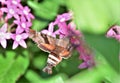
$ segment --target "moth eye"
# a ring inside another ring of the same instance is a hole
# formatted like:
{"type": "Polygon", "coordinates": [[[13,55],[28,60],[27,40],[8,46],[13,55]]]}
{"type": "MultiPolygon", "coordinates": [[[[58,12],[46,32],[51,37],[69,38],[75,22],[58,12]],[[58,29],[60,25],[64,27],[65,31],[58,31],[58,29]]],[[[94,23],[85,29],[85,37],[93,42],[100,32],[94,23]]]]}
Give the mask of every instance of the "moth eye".
{"type": "Polygon", "coordinates": [[[52,44],[47,44],[41,43],[42,46],[46,49],[47,49],[51,51],[55,49],[55,46],[51,45],[52,44]]]}

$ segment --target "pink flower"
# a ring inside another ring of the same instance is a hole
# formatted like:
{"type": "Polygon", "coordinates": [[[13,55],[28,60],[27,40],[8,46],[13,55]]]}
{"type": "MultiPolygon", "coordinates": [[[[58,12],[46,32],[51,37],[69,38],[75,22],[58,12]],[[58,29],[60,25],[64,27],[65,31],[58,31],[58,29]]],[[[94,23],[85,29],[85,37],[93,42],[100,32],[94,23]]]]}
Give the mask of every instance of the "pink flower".
{"type": "Polygon", "coordinates": [[[65,14],[58,15],[54,23],[57,24],[68,21],[69,20],[72,18],[72,13],[63,13],[65,14]]]}
{"type": "Polygon", "coordinates": [[[119,42],[120,40],[120,26],[116,25],[115,25],[111,27],[108,31],[106,35],[107,37],[111,37],[117,39],[119,42]]]}
{"type": "Polygon", "coordinates": [[[16,30],[17,33],[22,33],[24,31],[28,32],[29,29],[32,24],[31,22],[27,21],[26,20],[24,16],[21,16],[20,20],[15,20],[14,23],[18,25],[18,26],[16,30]]]}
{"type": "Polygon", "coordinates": [[[83,61],[79,66],[80,69],[93,67],[95,64],[94,60],[93,55],[88,54],[90,55],[86,55],[86,52],[83,56],[81,52],[80,57],[80,59],[84,60],[83,61]]]}
{"type": "Polygon", "coordinates": [[[24,15],[28,21],[32,21],[30,20],[35,18],[34,17],[30,12],[30,8],[29,10],[28,6],[25,6],[24,8],[23,6],[21,10],[23,11],[20,11],[21,15],[24,15]]]}
{"type": "Polygon", "coordinates": [[[7,44],[7,43],[6,39],[10,39],[10,33],[7,33],[7,23],[5,23],[0,29],[0,42],[3,48],[6,48],[7,44]]]}
{"type": "Polygon", "coordinates": [[[9,19],[13,17],[17,19],[19,19],[19,14],[18,16],[19,9],[13,5],[7,5],[7,9],[6,7],[1,8],[2,12],[6,12],[7,14],[6,19],[9,19]]]}
{"type": "Polygon", "coordinates": [[[49,35],[53,37],[56,37],[57,33],[58,34],[60,33],[57,31],[54,32],[54,23],[52,21],[49,25],[48,30],[42,30],[41,32],[45,34],[49,35]]]}
{"type": "Polygon", "coordinates": [[[22,6],[20,2],[22,1],[20,0],[8,0],[5,2],[4,3],[8,5],[12,5],[17,7],[22,8],[22,6]]]}
{"type": "MultiPolygon", "coordinates": [[[[81,59],[84,61],[79,65],[80,70],[81,69],[86,68],[90,68],[94,66],[95,66],[95,64],[94,59],[92,55],[84,55],[84,57],[83,55],[81,59]]],[[[81,55],[80,56],[81,58],[81,55]]]]}
{"type": "Polygon", "coordinates": [[[14,40],[13,46],[12,49],[14,49],[18,47],[18,45],[23,46],[21,47],[27,48],[27,46],[24,40],[28,38],[28,33],[23,33],[19,34],[21,33],[15,33],[17,34],[12,34],[11,38],[14,40]]]}
{"type": "Polygon", "coordinates": [[[7,0],[0,0],[0,1],[3,5],[6,1],[7,0]]]}
{"type": "Polygon", "coordinates": [[[18,46],[19,45],[20,45],[25,48],[27,47],[27,46],[24,40],[27,38],[28,38],[28,31],[32,24],[31,20],[35,17],[30,13],[30,9],[27,6],[23,7],[23,6],[20,2],[22,1],[20,0],[0,0],[1,7],[0,10],[0,18],[2,22],[0,23],[6,22],[2,27],[0,30],[0,43],[5,49],[7,45],[6,44],[6,39],[12,38],[14,41],[13,45],[13,49],[17,48],[18,46]],[[17,32],[13,34],[12,35],[12,32],[17,32]],[[11,33],[7,33],[7,31],[11,32],[11,33]],[[9,35],[9,38],[6,36],[9,35]],[[8,23],[8,27],[7,25],[8,23]],[[3,28],[4,26],[4,30],[3,28]]]}

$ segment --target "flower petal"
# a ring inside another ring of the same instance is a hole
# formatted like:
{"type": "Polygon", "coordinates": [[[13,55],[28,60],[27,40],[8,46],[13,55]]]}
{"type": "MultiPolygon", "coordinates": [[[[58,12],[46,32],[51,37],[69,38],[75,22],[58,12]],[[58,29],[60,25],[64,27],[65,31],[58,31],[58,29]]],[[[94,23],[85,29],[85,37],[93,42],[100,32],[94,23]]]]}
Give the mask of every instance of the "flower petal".
{"type": "Polygon", "coordinates": [[[26,22],[27,26],[28,27],[32,26],[32,23],[30,22],[26,22]]]}
{"type": "Polygon", "coordinates": [[[11,33],[6,33],[6,39],[10,39],[11,37],[11,33]]]}
{"type": "Polygon", "coordinates": [[[21,17],[21,21],[24,22],[26,22],[26,20],[24,16],[22,15],[21,17]]]}
{"type": "Polygon", "coordinates": [[[20,18],[18,14],[14,14],[13,16],[17,19],[19,20],[20,18]]]}
{"type": "Polygon", "coordinates": [[[48,32],[48,30],[42,30],[41,32],[45,34],[49,33],[48,32]]]}
{"type": "Polygon", "coordinates": [[[16,30],[17,35],[19,33],[21,33],[25,30],[18,25],[17,29],[16,30]]]}
{"type": "Polygon", "coordinates": [[[23,33],[22,35],[21,33],[22,39],[24,39],[28,38],[28,33],[23,33]]]}
{"type": "Polygon", "coordinates": [[[12,18],[12,15],[8,14],[7,15],[5,18],[5,19],[9,19],[12,18]]]}
{"type": "Polygon", "coordinates": [[[52,22],[49,24],[48,31],[53,32],[54,30],[54,24],[52,22]]]}
{"type": "Polygon", "coordinates": [[[6,8],[1,8],[2,12],[8,12],[8,9],[6,8]]]}
{"type": "Polygon", "coordinates": [[[24,40],[21,40],[19,43],[22,47],[27,48],[27,46],[24,40]]]}
{"type": "Polygon", "coordinates": [[[18,20],[14,20],[14,23],[18,25],[20,24],[20,21],[18,20]]]}
{"type": "Polygon", "coordinates": [[[19,45],[18,42],[14,41],[12,49],[16,49],[18,46],[19,45]]]}
{"type": "Polygon", "coordinates": [[[34,15],[33,16],[30,12],[29,15],[33,20],[35,18],[34,15]]]}
{"type": "Polygon", "coordinates": [[[6,32],[7,30],[7,23],[6,23],[1,27],[0,31],[2,32],[6,32]]]}
{"type": "Polygon", "coordinates": [[[107,32],[106,36],[109,37],[114,37],[116,35],[114,31],[111,29],[107,32]]]}
{"type": "Polygon", "coordinates": [[[79,68],[82,69],[86,68],[87,66],[86,62],[84,62],[80,64],[79,68]]]}
{"type": "Polygon", "coordinates": [[[0,41],[3,48],[6,48],[7,44],[7,41],[4,39],[3,39],[0,41]]]}

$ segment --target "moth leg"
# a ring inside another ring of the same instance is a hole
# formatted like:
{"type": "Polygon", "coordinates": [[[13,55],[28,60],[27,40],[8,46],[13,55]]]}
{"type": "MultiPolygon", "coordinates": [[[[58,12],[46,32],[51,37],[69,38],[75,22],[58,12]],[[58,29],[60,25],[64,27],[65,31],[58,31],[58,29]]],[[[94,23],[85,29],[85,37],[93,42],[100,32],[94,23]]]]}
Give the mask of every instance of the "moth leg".
{"type": "Polygon", "coordinates": [[[49,54],[47,61],[47,65],[43,70],[43,71],[49,73],[47,74],[52,74],[52,68],[54,67],[62,61],[62,57],[52,54],[49,54]]]}

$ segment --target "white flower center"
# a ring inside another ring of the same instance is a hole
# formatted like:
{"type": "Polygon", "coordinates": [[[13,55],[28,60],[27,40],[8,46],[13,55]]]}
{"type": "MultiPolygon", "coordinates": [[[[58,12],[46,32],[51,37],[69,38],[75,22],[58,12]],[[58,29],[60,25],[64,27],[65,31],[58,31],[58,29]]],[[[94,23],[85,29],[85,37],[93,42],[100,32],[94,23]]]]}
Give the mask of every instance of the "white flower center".
{"type": "Polygon", "coordinates": [[[23,23],[20,25],[24,28],[26,28],[26,24],[24,23],[23,23]]]}
{"type": "Polygon", "coordinates": [[[12,3],[16,5],[18,4],[16,0],[12,0],[12,3]]]}
{"type": "Polygon", "coordinates": [[[28,15],[28,12],[25,10],[23,10],[23,13],[26,15],[28,15]]]}
{"type": "Polygon", "coordinates": [[[12,9],[9,9],[10,14],[14,14],[16,12],[12,9]]]}
{"type": "Polygon", "coordinates": [[[22,36],[21,35],[17,35],[16,37],[16,41],[20,41],[22,38],[22,36]]]}
{"type": "Polygon", "coordinates": [[[65,20],[65,18],[63,18],[59,20],[61,21],[59,22],[64,22],[65,20]]]}

